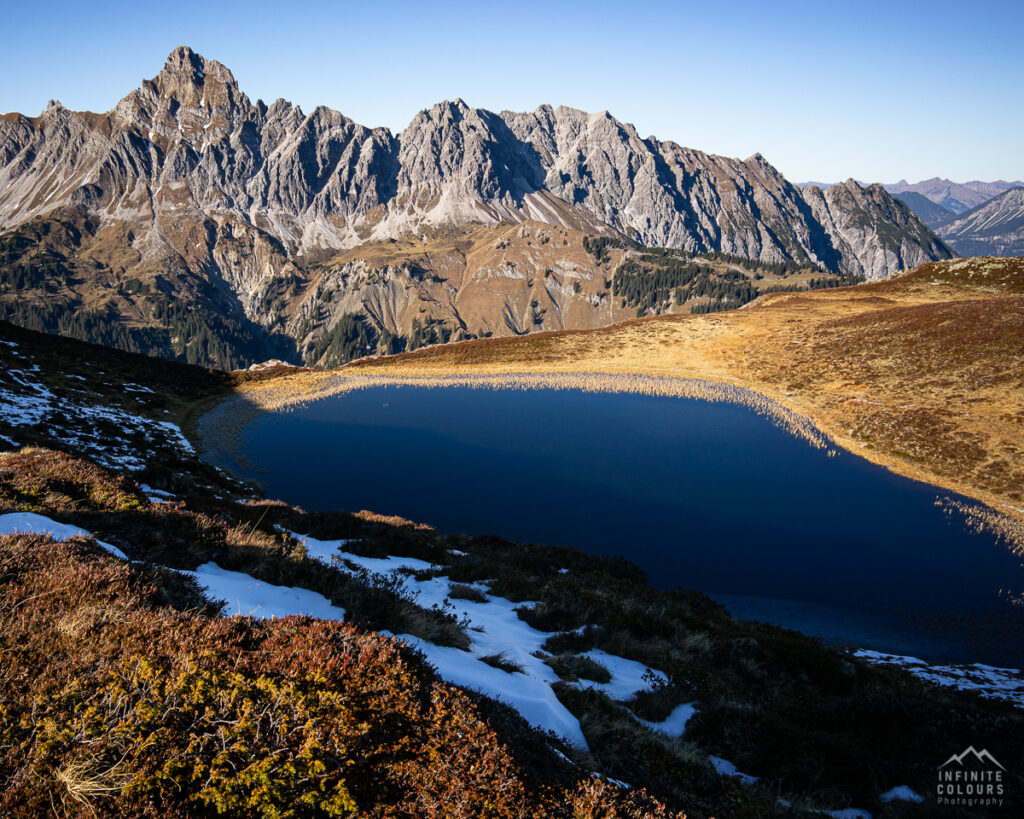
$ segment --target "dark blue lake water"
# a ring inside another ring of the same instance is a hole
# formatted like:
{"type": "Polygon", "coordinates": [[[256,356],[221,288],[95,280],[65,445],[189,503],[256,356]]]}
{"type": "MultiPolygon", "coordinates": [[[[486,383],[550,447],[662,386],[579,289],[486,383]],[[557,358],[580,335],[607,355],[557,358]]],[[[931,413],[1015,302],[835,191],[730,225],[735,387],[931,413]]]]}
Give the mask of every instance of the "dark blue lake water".
{"type": "Polygon", "coordinates": [[[934,504],[943,491],[905,479],[846,452],[832,459],[743,406],[664,397],[552,390],[393,387],[362,390],[314,402],[304,408],[262,416],[245,429],[242,453],[251,466],[233,470],[262,483],[269,495],[309,509],[366,509],[428,523],[443,531],[494,534],[520,541],[571,546],[593,553],[622,555],[646,569],[654,586],[694,588],[716,596],[738,616],[777,622],[836,642],[920,656],[935,662],[980,662],[1019,666],[1024,658],[1024,619],[1007,598],[1024,590],[1024,569],[1006,546],[969,530],[934,504]]]}

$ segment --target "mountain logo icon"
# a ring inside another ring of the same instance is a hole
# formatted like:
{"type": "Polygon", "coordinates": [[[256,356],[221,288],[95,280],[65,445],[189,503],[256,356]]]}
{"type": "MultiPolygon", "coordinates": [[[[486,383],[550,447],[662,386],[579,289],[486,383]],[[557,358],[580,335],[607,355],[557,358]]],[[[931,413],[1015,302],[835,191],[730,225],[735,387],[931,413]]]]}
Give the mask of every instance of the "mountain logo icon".
{"type": "Polygon", "coordinates": [[[983,765],[989,764],[993,764],[1002,770],[1007,770],[995,758],[994,756],[984,749],[980,751],[976,750],[972,745],[959,754],[954,754],[945,762],[939,767],[941,769],[954,763],[963,766],[965,762],[976,762],[983,765]]]}

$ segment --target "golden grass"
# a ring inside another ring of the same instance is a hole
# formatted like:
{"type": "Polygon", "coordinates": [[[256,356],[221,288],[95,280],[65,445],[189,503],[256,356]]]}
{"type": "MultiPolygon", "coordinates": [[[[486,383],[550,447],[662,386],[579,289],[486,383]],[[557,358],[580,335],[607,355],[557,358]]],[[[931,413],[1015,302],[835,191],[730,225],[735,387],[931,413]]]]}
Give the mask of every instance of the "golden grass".
{"type": "Polygon", "coordinates": [[[81,757],[57,770],[54,778],[66,791],[69,797],[83,807],[92,815],[97,815],[92,803],[94,799],[118,794],[127,786],[133,777],[127,770],[119,770],[128,754],[116,763],[111,765],[96,757],[88,755],[81,757]]]}

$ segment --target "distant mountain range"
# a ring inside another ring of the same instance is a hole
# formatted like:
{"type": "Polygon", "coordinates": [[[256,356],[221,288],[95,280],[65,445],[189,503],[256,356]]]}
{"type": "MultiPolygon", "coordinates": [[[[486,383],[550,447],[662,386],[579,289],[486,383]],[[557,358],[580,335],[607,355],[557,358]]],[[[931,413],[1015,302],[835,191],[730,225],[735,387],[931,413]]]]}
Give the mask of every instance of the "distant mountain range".
{"type": "Polygon", "coordinates": [[[987,255],[998,256],[1024,256],[1024,187],[1015,187],[958,216],[953,216],[937,226],[937,231],[958,254],[965,256],[987,255]]]}
{"type": "Polygon", "coordinates": [[[226,67],[181,46],[170,55],[163,69],[104,114],[73,112],[53,101],[38,118],[11,113],[0,117],[0,231],[0,318],[133,349],[225,366],[274,355],[316,363],[328,351],[390,350],[408,341],[592,326],[624,317],[616,283],[621,268],[630,265],[631,243],[677,248],[689,254],[726,253],[754,261],[648,309],[712,309],[734,295],[744,280],[754,281],[756,264],[814,269],[823,274],[875,278],[952,253],[908,207],[877,185],[842,184],[798,190],[758,153],[746,160],[730,159],[647,138],[608,114],[545,106],[528,113],[494,113],[454,100],[420,112],[402,133],[366,128],[323,106],[307,114],[284,100],[250,102],[226,67]],[[585,236],[613,239],[621,250],[611,256],[588,250],[585,236]]]}
{"type": "Polygon", "coordinates": [[[1012,188],[1024,185],[1022,181],[1008,182],[1000,180],[993,182],[970,181],[963,183],[957,183],[937,177],[912,184],[904,180],[884,186],[891,194],[918,193],[956,216],[986,202],[996,196],[1012,188]]]}
{"type": "MultiPolygon", "coordinates": [[[[938,177],[912,184],[905,181],[884,185],[887,191],[906,205],[960,256],[986,255],[1006,257],[1024,255],[1024,226],[1021,219],[1021,192],[1024,182],[989,182],[973,181],[958,183],[938,177]]],[[[806,189],[821,183],[801,183],[800,187],[806,189]]]]}
{"type": "Polygon", "coordinates": [[[901,200],[954,250],[961,256],[989,255],[1006,257],[1024,255],[1024,183],[999,181],[989,183],[974,181],[960,184],[936,178],[912,185],[902,182],[885,187],[897,198],[901,200]]]}
{"type": "Polygon", "coordinates": [[[930,227],[934,229],[940,224],[953,217],[954,212],[928,198],[923,194],[913,191],[906,191],[894,194],[895,198],[900,199],[920,218],[930,227]]]}

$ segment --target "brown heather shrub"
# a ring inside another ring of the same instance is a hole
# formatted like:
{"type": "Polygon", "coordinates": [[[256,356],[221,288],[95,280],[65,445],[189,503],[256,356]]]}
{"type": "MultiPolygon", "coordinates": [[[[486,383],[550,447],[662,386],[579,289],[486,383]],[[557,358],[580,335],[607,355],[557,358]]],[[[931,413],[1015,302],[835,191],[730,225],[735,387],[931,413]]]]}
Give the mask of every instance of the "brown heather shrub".
{"type": "Polygon", "coordinates": [[[524,669],[521,665],[510,658],[504,653],[498,653],[480,657],[481,661],[491,666],[510,673],[523,673],[524,669]]]}
{"type": "Polygon", "coordinates": [[[93,510],[112,510],[125,511],[139,509],[149,504],[131,482],[89,462],[58,451],[28,447],[18,451],[0,454],[0,508],[35,511],[44,514],[93,510]]]}
{"type": "Polygon", "coordinates": [[[583,782],[572,796],[571,805],[573,819],[644,819],[648,817],[655,819],[661,819],[680,815],[667,810],[663,804],[652,798],[643,790],[629,792],[624,800],[618,792],[616,787],[596,778],[583,782]],[[609,797],[613,797],[615,801],[610,804],[609,797]]]}
{"type": "Polygon", "coordinates": [[[461,583],[450,583],[448,597],[452,599],[467,600],[478,603],[486,603],[488,599],[485,593],[473,586],[461,583]]]}
{"type": "MultiPolygon", "coordinates": [[[[308,558],[304,546],[275,529],[264,519],[282,511],[271,504],[222,504],[211,514],[189,510],[184,504],[151,504],[128,481],[97,466],[67,454],[43,449],[31,449],[0,456],[0,508],[39,512],[78,525],[122,549],[130,558],[188,571],[213,559],[224,569],[243,572],[271,584],[302,587],[318,592],[345,609],[350,620],[363,627],[412,634],[440,645],[466,648],[470,644],[466,631],[452,612],[420,606],[395,580],[365,572],[349,573],[308,558]]],[[[421,531],[409,524],[398,530],[416,537],[421,531]]],[[[380,527],[385,524],[375,519],[366,525],[380,527]]]]}
{"type": "Polygon", "coordinates": [[[543,740],[513,714],[437,680],[416,654],[393,640],[359,632],[351,625],[293,617],[270,621],[213,617],[173,606],[190,582],[177,576],[111,558],[87,540],[56,543],[42,536],[0,537],[0,811],[3,816],[341,816],[668,816],[662,807],[647,797],[597,783],[558,759],[543,740]]]}

